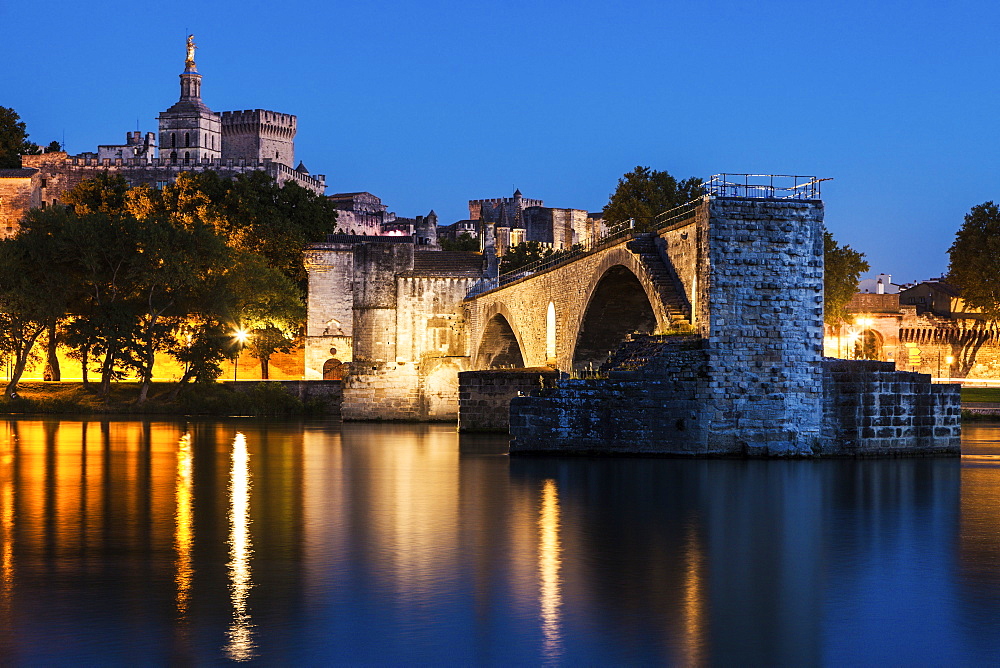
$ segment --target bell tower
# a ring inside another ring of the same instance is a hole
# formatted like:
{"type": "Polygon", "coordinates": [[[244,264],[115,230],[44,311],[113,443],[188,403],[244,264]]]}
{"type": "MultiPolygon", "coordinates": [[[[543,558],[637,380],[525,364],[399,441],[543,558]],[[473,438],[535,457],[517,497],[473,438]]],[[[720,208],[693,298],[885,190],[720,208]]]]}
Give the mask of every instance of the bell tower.
{"type": "Polygon", "coordinates": [[[212,160],[221,158],[221,116],[208,108],[201,99],[201,76],[196,69],[194,35],[188,35],[184,72],[180,76],[180,100],[159,115],[160,147],[160,160],[164,162],[181,165],[195,165],[206,159],[212,160]]]}

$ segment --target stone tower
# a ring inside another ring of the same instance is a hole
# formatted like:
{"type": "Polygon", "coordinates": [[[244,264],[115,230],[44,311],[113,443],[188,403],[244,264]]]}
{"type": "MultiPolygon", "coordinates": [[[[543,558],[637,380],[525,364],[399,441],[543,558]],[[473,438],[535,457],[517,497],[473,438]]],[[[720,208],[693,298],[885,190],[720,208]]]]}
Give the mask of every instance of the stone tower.
{"type": "Polygon", "coordinates": [[[255,109],[240,111],[225,111],[221,113],[222,151],[224,159],[243,160],[250,162],[261,162],[269,160],[289,166],[294,166],[294,139],[297,128],[297,116],[267,110],[255,109]]]}
{"type": "Polygon", "coordinates": [[[161,160],[177,164],[199,163],[205,159],[218,159],[222,157],[222,141],[220,116],[208,108],[201,99],[201,76],[195,68],[193,35],[188,37],[188,52],[184,71],[180,76],[181,99],[159,115],[160,147],[161,160]]]}

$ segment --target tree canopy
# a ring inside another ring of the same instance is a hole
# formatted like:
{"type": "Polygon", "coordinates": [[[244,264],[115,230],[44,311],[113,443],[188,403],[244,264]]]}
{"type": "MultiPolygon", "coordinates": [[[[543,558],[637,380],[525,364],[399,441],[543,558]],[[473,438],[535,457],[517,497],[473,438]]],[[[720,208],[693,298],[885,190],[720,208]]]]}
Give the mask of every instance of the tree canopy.
{"type": "Polygon", "coordinates": [[[132,188],[119,176],[104,176],[82,182],[63,197],[72,206],[30,210],[15,237],[0,241],[4,273],[0,278],[0,298],[6,318],[0,324],[0,349],[15,358],[18,372],[7,390],[12,393],[42,331],[56,332],[56,320],[63,320],[63,337],[84,363],[100,360],[101,394],[108,396],[111,380],[130,370],[142,380],[139,402],[146,399],[157,353],[171,354],[186,367],[182,380],[215,378],[220,372],[219,362],[240,352],[231,335],[237,329],[251,332],[250,353],[259,359],[266,379],[268,359],[277,350],[287,351],[294,342],[305,316],[303,251],[306,244],[334,230],[336,214],[327,200],[292,183],[280,188],[268,175],[257,172],[227,180],[209,171],[196,175],[185,173],[161,191],[139,186],[132,188]]]}
{"type": "Polygon", "coordinates": [[[31,155],[40,153],[39,147],[29,141],[26,125],[13,109],[0,106],[0,168],[21,168],[20,156],[27,154],[31,155]]]}
{"type": "Polygon", "coordinates": [[[470,251],[475,252],[480,250],[480,240],[472,236],[467,232],[462,232],[457,238],[453,240],[446,237],[439,237],[439,243],[442,250],[449,251],[470,251]]]}
{"type": "Polygon", "coordinates": [[[824,230],[824,301],[825,323],[834,325],[846,319],[847,315],[846,306],[858,289],[858,282],[861,274],[870,268],[869,263],[864,259],[865,255],[846,245],[840,246],[829,231],[824,230]]]}
{"type": "Polygon", "coordinates": [[[963,224],[956,234],[955,240],[949,249],[949,262],[948,281],[961,291],[962,297],[968,306],[979,309],[990,320],[1000,320],[1000,209],[992,200],[973,207],[965,216],[963,224]]]}
{"type": "Polygon", "coordinates": [[[627,173],[618,180],[618,184],[603,211],[604,220],[610,225],[620,223],[632,218],[636,220],[636,226],[641,229],[651,226],[656,215],[692,200],[703,194],[702,180],[693,177],[678,181],[666,171],[653,170],[648,167],[638,166],[632,171],[627,173]]]}

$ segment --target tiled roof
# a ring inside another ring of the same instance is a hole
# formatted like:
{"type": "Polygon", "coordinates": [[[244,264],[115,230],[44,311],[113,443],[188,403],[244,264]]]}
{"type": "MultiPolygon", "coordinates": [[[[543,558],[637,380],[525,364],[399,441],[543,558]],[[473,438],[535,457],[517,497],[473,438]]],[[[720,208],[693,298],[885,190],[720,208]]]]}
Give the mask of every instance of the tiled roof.
{"type": "Polygon", "coordinates": [[[482,276],[483,266],[483,254],[476,252],[452,251],[419,251],[414,253],[413,275],[440,275],[474,277],[482,276]]]}

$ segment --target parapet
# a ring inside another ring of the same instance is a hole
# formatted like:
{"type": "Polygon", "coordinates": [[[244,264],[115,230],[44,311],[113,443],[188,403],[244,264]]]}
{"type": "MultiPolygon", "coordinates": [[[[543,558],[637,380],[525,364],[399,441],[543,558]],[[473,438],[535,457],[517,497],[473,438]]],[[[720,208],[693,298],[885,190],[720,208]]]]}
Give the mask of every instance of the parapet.
{"type": "Polygon", "coordinates": [[[297,126],[297,116],[268,110],[254,109],[252,110],[230,111],[220,112],[220,118],[223,127],[247,124],[258,124],[280,126],[294,131],[297,126]]]}

